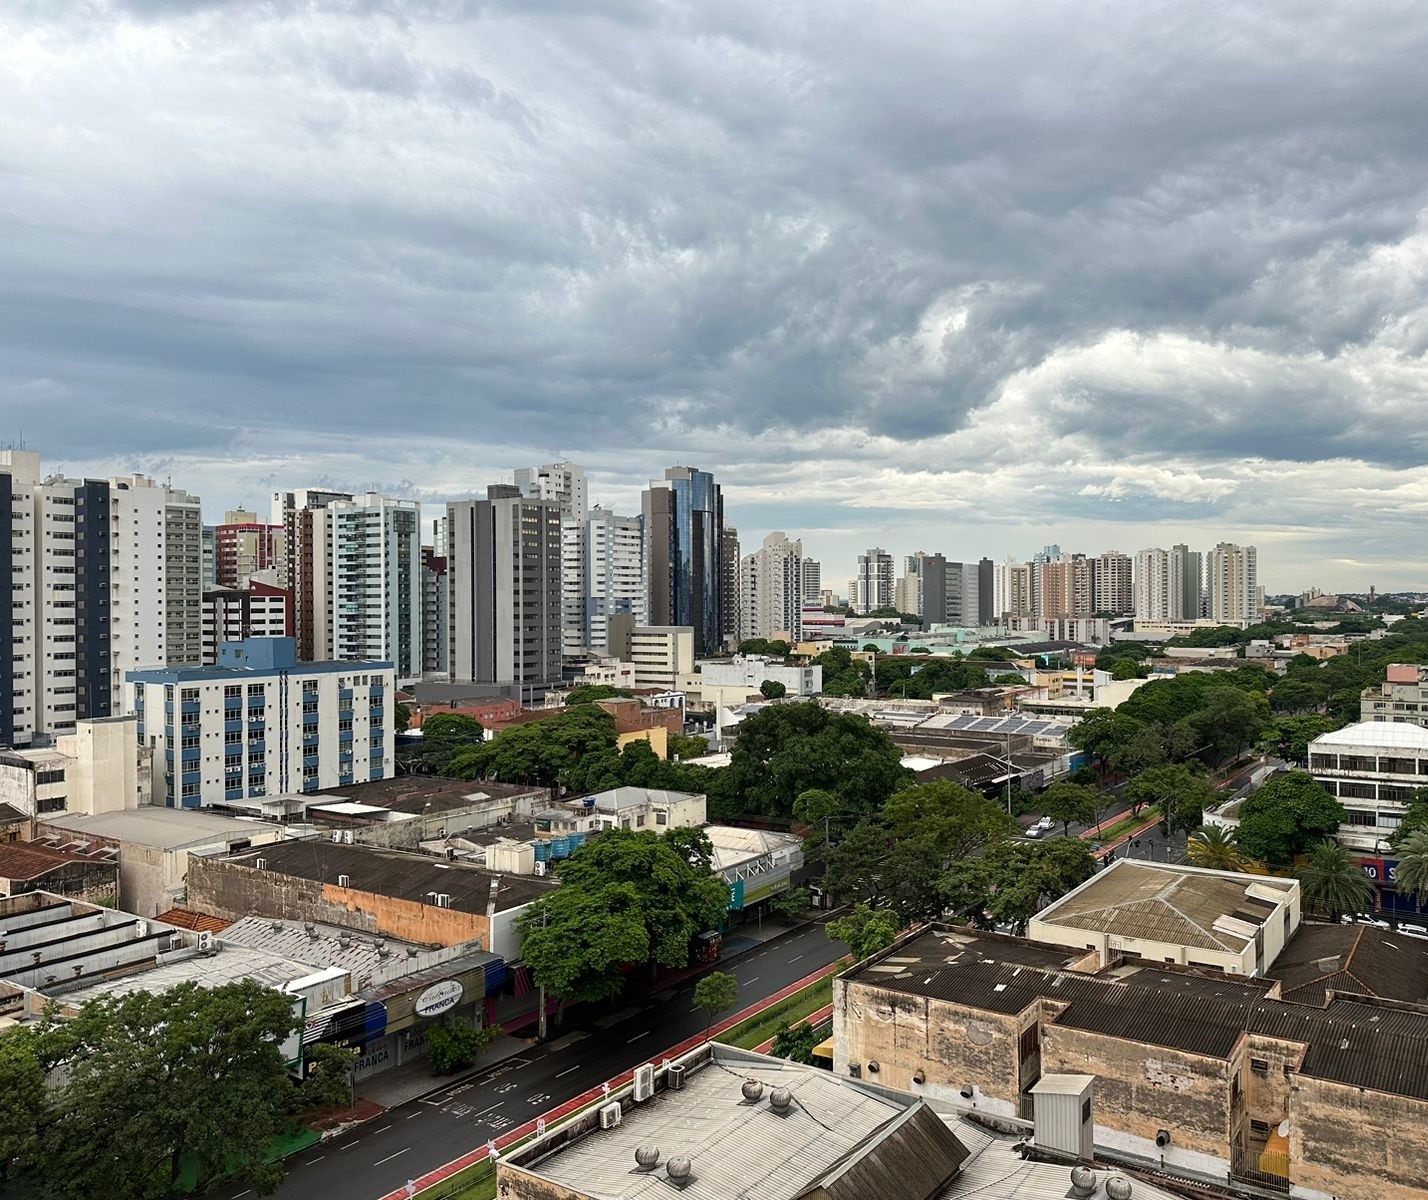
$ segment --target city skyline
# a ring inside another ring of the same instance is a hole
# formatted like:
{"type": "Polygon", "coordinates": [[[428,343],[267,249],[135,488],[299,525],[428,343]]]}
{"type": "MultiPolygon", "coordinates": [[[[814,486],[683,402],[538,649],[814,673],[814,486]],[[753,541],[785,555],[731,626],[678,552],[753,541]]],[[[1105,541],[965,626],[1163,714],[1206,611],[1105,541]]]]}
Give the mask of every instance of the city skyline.
{"type": "Polygon", "coordinates": [[[1309,13],[1287,4],[1201,17],[1181,7],[846,6],[800,12],[750,4],[700,8],[411,10],[397,4],[347,11],[132,2],[67,13],[35,6],[9,18],[0,47],[1,150],[12,185],[0,207],[0,441],[22,438],[59,471],[100,478],[137,470],[199,490],[209,518],[282,487],[317,485],[420,499],[430,515],[525,464],[575,458],[606,505],[633,514],[641,489],[671,463],[693,463],[720,479],[745,546],[782,528],[840,578],[868,544],[995,559],[1051,540],[1090,551],[1231,541],[1259,545],[1271,589],[1396,590],[1425,585],[1414,549],[1428,501],[1424,150],[1420,134],[1428,12],[1385,3],[1309,13]]]}

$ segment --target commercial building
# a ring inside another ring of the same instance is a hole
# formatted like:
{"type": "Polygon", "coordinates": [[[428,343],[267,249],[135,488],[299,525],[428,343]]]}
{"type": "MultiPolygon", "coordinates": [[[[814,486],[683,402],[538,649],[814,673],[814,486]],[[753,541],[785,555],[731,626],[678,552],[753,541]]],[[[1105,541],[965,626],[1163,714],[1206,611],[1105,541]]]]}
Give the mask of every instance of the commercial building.
{"type": "Polygon", "coordinates": [[[1208,563],[1208,617],[1217,623],[1251,622],[1257,618],[1260,606],[1260,595],[1257,574],[1257,552],[1255,547],[1221,542],[1210,552],[1208,563]]]}
{"type": "Polygon", "coordinates": [[[0,801],[33,818],[60,813],[93,814],[151,803],[154,794],[153,750],[137,741],[137,718],[131,717],[86,718],[76,722],[74,732],[58,736],[51,747],[0,751],[0,801]]]}
{"type": "Polygon", "coordinates": [[[924,552],[919,551],[903,559],[903,573],[897,577],[894,587],[894,605],[901,613],[919,616],[923,615],[922,572],[923,561],[929,556],[924,552]]]}
{"type": "Polygon", "coordinates": [[[542,696],[562,676],[562,552],[560,507],[555,501],[522,497],[514,486],[491,485],[486,499],[450,503],[447,508],[451,681],[486,685],[493,694],[510,695],[524,701],[542,696]]]}
{"type": "Polygon", "coordinates": [[[0,897],[10,897],[40,891],[96,905],[113,906],[119,902],[118,863],[113,851],[86,847],[62,849],[37,842],[0,841],[0,897]]]}
{"type": "Polygon", "coordinates": [[[798,540],[791,540],[780,530],[766,536],[759,550],[742,559],[740,577],[740,640],[786,638],[792,643],[802,639],[802,612],[804,593],[802,543],[798,540]]]}
{"type": "Polygon", "coordinates": [[[140,744],[152,745],[163,766],[163,783],[156,789],[155,802],[172,807],[195,808],[244,797],[336,787],[389,776],[394,768],[393,740],[388,734],[396,678],[391,662],[298,663],[292,638],[254,638],[221,646],[218,666],[130,672],[126,683],[128,702],[138,719],[137,736],[140,744]]]}
{"type": "Polygon", "coordinates": [[[781,661],[758,656],[735,655],[731,660],[709,660],[701,664],[698,676],[683,683],[698,688],[735,689],[741,702],[747,695],[758,692],[765,681],[781,684],[789,697],[818,695],[822,689],[822,668],[818,666],[790,666],[781,661]]]}
{"type": "Polygon", "coordinates": [[[417,944],[445,947],[476,944],[511,961],[519,956],[518,918],[529,904],[556,885],[543,879],[494,873],[443,858],[319,839],[285,841],[234,856],[190,858],[187,907],[232,920],[252,914],[292,921],[315,921],[371,936],[390,936],[417,944]]]}
{"type": "Polygon", "coordinates": [[[237,853],[283,839],[288,833],[277,824],[204,812],[186,812],[155,806],[89,813],[72,811],[41,817],[35,828],[36,843],[57,849],[111,852],[119,866],[119,907],[141,915],[156,916],[184,900],[190,856],[237,853]]]}
{"type": "Polygon", "coordinates": [[[1386,681],[1381,685],[1365,689],[1361,696],[1361,720],[1366,721],[1385,721],[1428,726],[1428,667],[1411,664],[1390,664],[1386,669],[1386,681]]]}
{"type": "Polygon", "coordinates": [[[740,590],[740,572],[741,552],[738,532],[735,527],[725,524],[721,530],[722,619],[723,643],[727,648],[736,644],[742,620],[742,598],[740,590]]]}
{"type": "Polygon", "coordinates": [[[1377,720],[1358,723],[1317,737],[1309,743],[1309,771],[1344,807],[1347,814],[1335,837],[1347,847],[1371,851],[1380,849],[1401,823],[1416,790],[1428,784],[1428,727],[1389,720],[1377,720]]]}
{"type": "Polygon", "coordinates": [[[855,612],[865,614],[892,606],[894,597],[895,583],[893,556],[881,547],[873,547],[857,557],[857,572],[850,586],[850,603],[855,612]]]}
{"type": "Polygon", "coordinates": [[[737,564],[737,534],[725,529],[722,490],[709,473],[690,467],[671,467],[643,493],[642,509],[645,538],[645,574],[649,607],[649,623],[656,626],[687,626],[694,630],[694,650],[699,656],[718,652],[723,647],[727,615],[730,576],[737,576],[737,567],[725,563],[725,553],[732,539],[737,564]]]}
{"type": "Polygon", "coordinates": [[[255,578],[249,578],[243,587],[206,587],[203,594],[202,635],[202,665],[211,666],[217,664],[219,645],[252,637],[294,637],[295,607],[292,592],[255,578]]]}
{"type": "Polygon", "coordinates": [[[284,526],[260,522],[257,513],[241,510],[225,512],[224,522],[213,528],[214,560],[213,585],[226,588],[240,588],[255,573],[276,569],[285,556],[284,526]]]}
{"type": "MultiPolygon", "coordinates": [[[[648,604],[644,571],[644,533],[641,518],[619,516],[598,506],[589,511],[582,532],[583,557],[577,582],[582,591],[577,611],[579,630],[574,643],[567,624],[565,651],[567,658],[589,651],[609,653],[608,621],[613,616],[630,616],[636,625],[643,625],[647,619],[648,604]]],[[[569,580],[565,581],[564,592],[569,594],[569,580]]]]}
{"type": "Polygon", "coordinates": [[[1335,992],[1322,1007],[1281,999],[1280,984],[1120,956],[1104,968],[1094,951],[936,925],[911,934],[834,979],[834,1074],[876,1079],[879,1084],[998,1119],[1030,1118],[1053,1075],[1094,1076],[1094,1104],[1087,1120],[1094,1145],[1167,1175],[1320,1199],[1335,1196],[1417,1200],[1428,1172],[1428,1071],[1428,1008],[1335,992]]]}
{"type": "MultiPolygon", "coordinates": [[[[629,1082],[614,1081],[601,1105],[539,1132],[534,1139],[504,1152],[497,1163],[497,1192],[507,1200],[653,1200],[678,1195],[694,1200],[961,1200],[1024,1200],[1081,1197],[1086,1200],[1174,1200],[1164,1179],[1134,1178],[1098,1158],[1098,1148],[1082,1136],[1081,1108],[1095,1108],[1086,1079],[1052,1079],[1039,1101],[1036,1125],[979,1124],[923,1097],[886,1087],[874,1077],[856,1082],[821,1069],[707,1042],[673,1061],[644,1063],[629,1082]]],[[[1201,1185],[1201,1200],[1226,1194],[1201,1185]]]]}
{"type": "Polygon", "coordinates": [[[1103,966],[1119,957],[1213,968],[1235,975],[1262,976],[1299,927],[1302,914],[1298,881],[1189,867],[1120,859],[1033,917],[1026,935],[1036,941],[1064,946],[1078,951],[1094,950],[1103,966]]]}

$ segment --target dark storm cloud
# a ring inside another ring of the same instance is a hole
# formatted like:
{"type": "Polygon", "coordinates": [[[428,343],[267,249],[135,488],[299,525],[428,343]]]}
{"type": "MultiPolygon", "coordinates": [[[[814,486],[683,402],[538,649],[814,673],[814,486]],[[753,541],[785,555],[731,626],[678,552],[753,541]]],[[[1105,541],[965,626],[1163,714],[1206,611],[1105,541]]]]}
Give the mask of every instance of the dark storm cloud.
{"type": "Polygon", "coordinates": [[[1358,463],[1365,511],[1399,471],[1428,459],[1428,124],[1428,12],[1419,5],[825,4],[334,3],[194,4],[135,0],[70,9],[31,3],[0,23],[0,402],[28,438],[71,460],[157,453],[232,464],[278,433],[305,446],[298,463],[254,461],[246,479],[291,469],[470,488],[457,464],[501,447],[526,458],[562,447],[633,489],[672,456],[720,462],[762,510],[776,510],[793,480],[830,527],[852,496],[875,510],[982,504],[1013,494],[1029,519],[1243,516],[1261,478],[1243,459],[1285,464],[1273,520],[1325,520],[1312,495],[1358,463]],[[323,439],[334,429],[368,439],[369,469],[323,439]]]}

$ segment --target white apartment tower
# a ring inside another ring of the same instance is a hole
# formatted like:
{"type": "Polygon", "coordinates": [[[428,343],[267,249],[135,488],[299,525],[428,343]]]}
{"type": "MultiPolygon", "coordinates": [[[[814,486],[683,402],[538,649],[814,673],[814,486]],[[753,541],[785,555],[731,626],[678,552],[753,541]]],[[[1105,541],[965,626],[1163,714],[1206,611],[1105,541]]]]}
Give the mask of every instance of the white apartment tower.
{"type": "Polygon", "coordinates": [[[794,642],[801,640],[804,591],[802,546],[800,540],[791,540],[781,531],[774,531],[765,537],[759,550],[741,559],[740,575],[740,639],[770,638],[786,632],[794,642]]]}
{"type": "Polygon", "coordinates": [[[821,565],[819,561],[811,558],[805,558],[802,563],[803,597],[804,601],[809,604],[820,604],[822,591],[821,578],[821,565]]]}
{"type": "Polygon", "coordinates": [[[1092,560],[1094,597],[1092,610],[1120,616],[1133,614],[1134,609],[1133,562],[1131,557],[1118,551],[1106,551],[1092,560]]]}
{"type": "Polygon", "coordinates": [[[11,597],[12,631],[9,647],[0,658],[0,746],[48,745],[55,737],[74,732],[76,719],[117,715],[123,708],[122,674],[130,669],[199,664],[202,654],[202,528],[197,497],[138,475],[107,480],[42,478],[38,453],[22,450],[0,450],[0,505],[9,510],[0,526],[0,593],[11,597]]]}
{"type": "Polygon", "coordinates": [[[586,574],[587,549],[588,485],[583,467],[568,460],[534,467],[517,469],[514,474],[516,490],[523,496],[555,504],[561,516],[561,606],[562,656],[567,659],[579,659],[584,655],[588,642],[587,630],[591,619],[586,608],[588,586],[586,574]]]}
{"type": "Polygon", "coordinates": [[[1030,617],[1033,611],[1031,592],[1031,566],[1008,557],[1004,562],[996,564],[993,571],[993,618],[998,624],[1011,619],[1030,617]]]}
{"type": "Polygon", "coordinates": [[[894,563],[892,555],[882,548],[875,547],[858,556],[857,573],[851,585],[853,593],[850,600],[855,611],[864,614],[892,606],[895,588],[894,563]]]}
{"type": "MultiPolygon", "coordinates": [[[[583,590],[580,612],[583,620],[577,651],[591,650],[606,653],[609,647],[608,622],[612,615],[630,615],[638,626],[647,623],[648,606],[643,563],[643,525],[638,517],[619,516],[597,505],[590,510],[583,525],[583,558],[579,565],[579,583],[583,590]]],[[[562,598],[569,592],[569,579],[562,580],[562,598]]],[[[563,652],[569,657],[569,639],[563,636],[563,652]]],[[[565,606],[562,600],[563,635],[569,632],[564,625],[565,606]]],[[[568,569],[569,559],[563,556],[562,569],[568,569]]]]}
{"type": "Polygon", "coordinates": [[[1257,616],[1259,605],[1257,570],[1257,552],[1255,547],[1221,542],[1209,554],[1209,617],[1218,622],[1230,624],[1253,621],[1257,616]]]}
{"type": "Polygon", "coordinates": [[[349,500],[335,499],[315,514],[313,545],[314,588],[311,607],[314,653],[323,661],[383,661],[393,663],[399,684],[420,679],[423,667],[423,581],[419,503],[369,493],[349,500]]]}

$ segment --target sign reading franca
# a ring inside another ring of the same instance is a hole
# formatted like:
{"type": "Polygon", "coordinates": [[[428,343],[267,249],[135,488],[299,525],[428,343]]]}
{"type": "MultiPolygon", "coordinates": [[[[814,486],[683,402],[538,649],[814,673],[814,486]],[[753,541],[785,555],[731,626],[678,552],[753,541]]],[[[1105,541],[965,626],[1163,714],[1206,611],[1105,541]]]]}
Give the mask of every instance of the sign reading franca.
{"type": "Polygon", "coordinates": [[[447,980],[432,985],[420,994],[415,1005],[416,1015],[423,1017],[433,1017],[445,1012],[456,1006],[462,998],[464,991],[462,984],[456,980],[447,980]]]}

